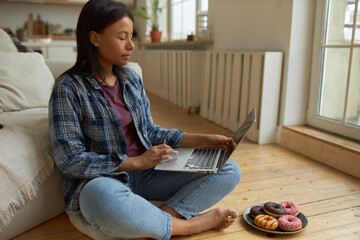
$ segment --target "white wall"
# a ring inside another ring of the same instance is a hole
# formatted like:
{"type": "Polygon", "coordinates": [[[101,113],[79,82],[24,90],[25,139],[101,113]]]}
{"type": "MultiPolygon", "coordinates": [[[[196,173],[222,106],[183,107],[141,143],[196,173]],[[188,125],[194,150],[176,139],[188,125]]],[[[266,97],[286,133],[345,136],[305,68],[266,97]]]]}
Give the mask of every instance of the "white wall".
{"type": "Polygon", "coordinates": [[[282,51],[284,55],[283,71],[280,106],[279,121],[279,125],[302,125],[306,123],[306,112],[307,106],[310,75],[311,56],[313,33],[313,28],[315,1],[309,0],[209,0],[209,18],[213,36],[215,50],[233,50],[256,51],[282,51]]]}
{"type": "Polygon", "coordinates": [[[269,51],[286,51],[289,46],[291,19],[292,0],[209,0],[209,17],[213,35],[214,45],[214,49],[220,50],[269,51]]]}
{"type": "Polygon", "coordinates": [[[311,62],[313,38],[315,11],[315,1],[311,0],[293,0],[292,18],[291,25],[290,46],[288,52],[288,66],[283,77],[282,99],[281,106],[281,112],[280,125],[302,125],[306,124],[306,117],[308,104],[311,67],[311,62]]]}

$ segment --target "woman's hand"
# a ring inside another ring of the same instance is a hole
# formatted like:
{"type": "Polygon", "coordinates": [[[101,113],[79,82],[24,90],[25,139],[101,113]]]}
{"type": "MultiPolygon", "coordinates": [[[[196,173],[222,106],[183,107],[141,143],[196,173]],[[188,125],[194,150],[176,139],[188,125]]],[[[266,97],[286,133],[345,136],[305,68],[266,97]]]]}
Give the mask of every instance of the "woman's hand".
{"type": "Polygon", "coordinates": [[[207,135],[207,141],[205,141],[202,145],[202,147],[207,148],[226,148],[234,143],[235,145],[235,143],[232,138],[224,137],[226,136],[219,135],[213,134],[215,135],[207,135]]]}
{"type": "Polygon", "coordinates": [[[162,161],[166,160],[170,160],[173,158],[167,155],[177,155],[178,153],[179,152],[175,151],[169,146],[165,144],[160,144],[162,145],[153,146],[147,150],[142,154],[136,157],[128,157],[118,170],[119,171],[125,171],[127,172],[135,170],[146,170],[154,167],[159,163],[162,161]]]}
{"type": "Polygon", "coordinates": [[[236,145],[232,138],[229,138],[225,136],[214,134],[185,134],[182,141],[180,145],[180,147],[196,148],[223,148],[228,149],[228,153],[230,153],[235,149],[236,145]]]}

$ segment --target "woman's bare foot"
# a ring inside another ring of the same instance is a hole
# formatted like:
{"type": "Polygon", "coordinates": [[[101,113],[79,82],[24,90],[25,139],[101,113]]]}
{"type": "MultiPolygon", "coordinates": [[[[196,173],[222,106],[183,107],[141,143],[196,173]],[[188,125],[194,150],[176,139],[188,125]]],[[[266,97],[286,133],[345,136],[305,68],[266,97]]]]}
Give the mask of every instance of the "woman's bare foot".
{"type": "MultiPolygon", "coordinates": [[[[172,236],[179,235],[190,235],[200,233],[212,229],[216,229],[221,230],[225,229],[234,223],[239,214],[236,210],[232,209],[217,208],[196,216],[187,220],[178,218],[172,215],[172,236]]],[[[138,238],[135,240],[144,240],[150,238],[138,238]]],[[[115,240],[129,240],[125,239],[119,238],[115,240]]]]}
{"type": "Polygon", "coordinates": [[[190,235],[206,231],[212,229],[216,229],[220,230],[225,229],[234,223],[239,214],[236,210],[232,209],[228,209],[218,208],[196,216],[187,220],[184,220],[173,218],[173,228],[172,235],[190,235]]]}

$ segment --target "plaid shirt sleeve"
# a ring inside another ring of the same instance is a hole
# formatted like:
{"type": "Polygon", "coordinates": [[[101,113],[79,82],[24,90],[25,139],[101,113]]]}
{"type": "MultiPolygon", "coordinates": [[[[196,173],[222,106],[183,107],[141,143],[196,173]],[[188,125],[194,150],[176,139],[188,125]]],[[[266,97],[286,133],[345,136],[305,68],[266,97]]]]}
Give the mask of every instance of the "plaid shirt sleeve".
{"type": "MultiPolygon", "coordinates": [[[[90,179],[105,175],[120,174],[114,172],[122,163],[127,156],[124,154],[113,152],[110,154],[100,154],[94,151],[89,151],[89,147],[86,146],[82,123],[83,114],[82,109],[84,109],[79,100],[79,96],[75,96],[76,88],[73,84],[61,84],[56,84],[52,93],[49,104],[49,116],[50,134],[53,150],[54,157],[58,168],[65,177],[74,178],[90,179]]],[[[101,142],[101,137],[105,134],[99,129],[97,142],[101,142]]],[[[85,114],[93,114],[91,111],[85,114]]],[[[89,104],[85,102],[85,106],[89,104]]]]}

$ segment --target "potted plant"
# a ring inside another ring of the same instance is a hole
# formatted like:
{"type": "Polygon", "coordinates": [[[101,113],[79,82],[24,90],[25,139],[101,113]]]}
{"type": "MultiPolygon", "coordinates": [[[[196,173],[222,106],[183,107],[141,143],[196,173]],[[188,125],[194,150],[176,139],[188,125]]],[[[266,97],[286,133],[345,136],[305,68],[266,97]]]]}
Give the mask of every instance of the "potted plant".
{"type": "Polygon", "coordinates": [[[74,30],[70,28],[66,28],[64,31],[64,35],[68,36],[72,36],[75,31],[74,30]]]}
{"type": "Polygon", "coordinates": [[[150,21],[151,23],[151,27],[152,31],[150,33],[151,38],[152,42],[160,42],[162,32],[160,31],[159,30],[159,15],[163,9],[159,7],[159,0],[150,0],[150,13],[146,7],[141,7],[140,9],[142,10],[138,11],[135,11],[134,14],[135,17],[140,17],[150,21]]]}

